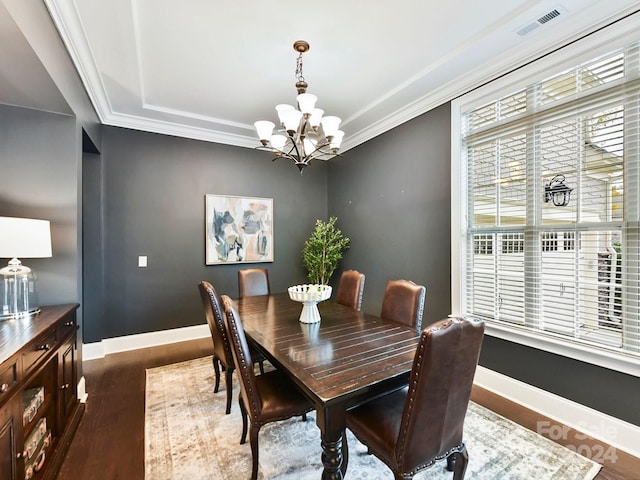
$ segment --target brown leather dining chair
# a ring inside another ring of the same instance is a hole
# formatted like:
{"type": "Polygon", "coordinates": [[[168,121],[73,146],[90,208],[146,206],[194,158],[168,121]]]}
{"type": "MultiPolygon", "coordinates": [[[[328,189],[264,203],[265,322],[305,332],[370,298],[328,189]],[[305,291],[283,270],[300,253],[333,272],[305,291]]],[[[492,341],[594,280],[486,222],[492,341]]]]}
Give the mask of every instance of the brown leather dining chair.
{"type": "Polygon", "coordinates": [[[262,295],[270,295],[270,288],[268,272],[268,268],[255,267],[238,270],[238,274],[239,298],[262,295]]]}
{"type": "Polygon", "coordinates": [[[347,412],[346,425],[360,441],[392,470],[396,480],[409,480],[420,471],[431,466],[438,460],[447,459],[447,470],[454,471],[453,480],[463,480],[468,462],[468,454],[463,439],[463,427],[484,333],[484,321],[458,318],[448,318],[433,324],[423,330],[414,359],[408,387],[359,406],[347,412]]]}
{"type": "Polygon", "coordinates": [[[362,299],[363,295],[365,280],[365,275],[355,270],[347,270],[342,272],[336,295],[335,302],[359,311],[361,310],[362,299]]]}
{"type": "Polygon", "coordinates": [[[306,413],[312,410],[314,406],[307,397],[302,394],[298,388],[286,374],[276,370],[267,372],[258,376],[254,375],[251,353],[238,312],[234,303],[227,295],[221,297],[226,316],[226,327],[231,343],[231,349],[236,365],[241,390],[239,400],[243,423],[243,428],[240,444],[246,443],[248,419],[250,423],[249,436],[252,455],[252,470],[251,479],[256,480],[258,472],[258,436],[260,428],[267,423],[286,419],[301,415],[306,422],[306,413]]]}
{"type": "MultiPolygon", "coordinates": [[[[226,414],[230,413],[232,397],[232,375],[235,366],[223,318],[223,311],[221,306],[219,297],[214,287],[208,281],[201,281],[198,285],[207,323],[209,327],[213,343],[214,350],[212,358],[213,366],[215,374],[215,380],[214,393],[219,392],[220,376],[220,363],[225,373],[225,384],[227,395],[226,410],[226,414]]],[[[259,363],[261,374],[265,372],[263,363],[265,359],[263,354],[256,350],[252,350],[252,359],[255,363],[259,363]]]]}
{"type": "Polygon", "coordinates": [[[423,312],[426,290],[424,286],[416,284],[412,281],[400,279],[388,281],[385,290],[380,316],[386,319],[395,321],[412,327],[419,331],[421,330],[423,312]]]}

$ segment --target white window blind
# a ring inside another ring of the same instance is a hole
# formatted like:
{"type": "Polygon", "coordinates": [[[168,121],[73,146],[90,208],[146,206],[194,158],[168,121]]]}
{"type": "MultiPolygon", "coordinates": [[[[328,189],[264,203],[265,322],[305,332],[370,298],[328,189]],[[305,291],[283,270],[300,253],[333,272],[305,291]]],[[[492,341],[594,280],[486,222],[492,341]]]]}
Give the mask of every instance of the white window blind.
{"type": "Polygon", "coordinates": [[[460,157],[466,201],[461,210],[462,230],[460,237],[461,314],[482,317],[489,323],[517,328],[535,335],[549,336],[596,350],[604,350],[640,359],[640,47],[639,38],[618,49],[576,65],[568,65],[565,71],[541,78],[491,101],[460,112],[460,157]],[[568,205],[555,205],[545,188],[561,183],[570,190],[568,205]]]}

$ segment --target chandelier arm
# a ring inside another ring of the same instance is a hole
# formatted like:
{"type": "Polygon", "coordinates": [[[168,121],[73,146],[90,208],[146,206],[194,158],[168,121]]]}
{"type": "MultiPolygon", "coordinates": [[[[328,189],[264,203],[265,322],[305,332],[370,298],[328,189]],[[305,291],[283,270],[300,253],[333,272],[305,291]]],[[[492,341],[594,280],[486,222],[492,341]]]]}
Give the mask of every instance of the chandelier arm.
{"type": "Polygon", "coordinates": [[[288,152],[284,152],[278,149],[272,147],[264,146],[257,146],[259,147],[254,147],[255,150],[264,151],[275,154],[275,158],[271,160],[274,161],[279,158],[284,158],[296,161],[296,158],[288,152]]]}
{"type": "Polygon", "coordinates": [[[297,142],[296,142],[294,137],[291,137],[291,141],[293,148],[293,149],[289,151],[291,152],[294,148],[296,153],[293,157],[296,161],[297,163],[302,157],[302,156],[299,149],[298,148],[297,142]]]}

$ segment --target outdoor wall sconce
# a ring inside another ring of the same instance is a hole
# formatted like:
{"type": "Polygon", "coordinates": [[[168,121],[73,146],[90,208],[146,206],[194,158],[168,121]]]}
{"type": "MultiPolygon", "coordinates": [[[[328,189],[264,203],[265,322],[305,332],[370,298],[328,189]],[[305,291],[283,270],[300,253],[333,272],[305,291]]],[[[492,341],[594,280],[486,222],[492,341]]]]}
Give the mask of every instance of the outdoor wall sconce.
{"type": "Polygon", "coordinates": [[[554,206],[568,206],[570,199],[570,193],[574,190],[564,183],[565,179],[564,175],[558,174],[549,182],[545,184],[545,192],[544,201],[545,203],[552,202],[554,206]]]}

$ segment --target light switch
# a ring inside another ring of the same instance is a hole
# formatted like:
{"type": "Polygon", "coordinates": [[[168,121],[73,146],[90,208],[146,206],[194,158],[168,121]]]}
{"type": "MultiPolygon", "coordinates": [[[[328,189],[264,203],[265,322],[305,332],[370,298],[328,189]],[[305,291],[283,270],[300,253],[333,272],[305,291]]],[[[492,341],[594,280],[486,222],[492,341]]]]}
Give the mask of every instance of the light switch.
{"type": "Polygon", "coordinates": [[[138,259],[138,267],[147,267],[147,256],[139,256],[138,259]]]}

